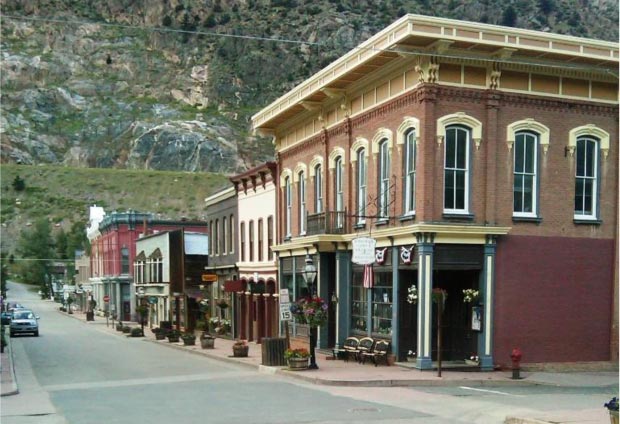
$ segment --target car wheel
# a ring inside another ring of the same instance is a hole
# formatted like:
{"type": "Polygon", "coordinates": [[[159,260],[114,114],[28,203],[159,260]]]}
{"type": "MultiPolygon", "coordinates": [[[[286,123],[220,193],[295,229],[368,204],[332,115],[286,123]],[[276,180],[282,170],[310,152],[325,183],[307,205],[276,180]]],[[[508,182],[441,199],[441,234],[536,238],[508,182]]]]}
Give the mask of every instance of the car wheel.
{"type": "Polygon", "coordinates": [[[39,336],[39,332],[37,331],[35,331],[34,334],[35,337],[38,337],[39,336]]]}
{"type": "Polygon", "coordinates": [[[14,337],[15,335],[15,333],[11,332],[10,335],[10,337],[14,337]]]}

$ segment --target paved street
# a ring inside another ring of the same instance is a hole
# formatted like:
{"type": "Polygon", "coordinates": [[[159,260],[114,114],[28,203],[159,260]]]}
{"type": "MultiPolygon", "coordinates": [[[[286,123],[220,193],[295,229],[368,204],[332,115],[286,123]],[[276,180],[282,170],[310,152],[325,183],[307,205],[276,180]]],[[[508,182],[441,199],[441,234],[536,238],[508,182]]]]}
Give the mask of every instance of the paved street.
{"type": "MultiPolygon", "coordinates": [[[[107,329],[103,320],[87,324],[57,311],[57,304],[38,300],[35,294],[26,292],[21,285],[10,284],[9,299],[21,301],[40,315],[40,337],[21,336],[11,339],[20,394],[2,397],[2,424],[111,423],[147,422],[152,423],[344,423],[348,422],[409,423],[502,423],[507,416],[540,416],[559,411],[584,417],[573,422],[604,423],[610,422],[602,404],[617,393],[617,383],[588,385],[578,378],[561,386],[471,387],[465,383],[447,387],[339,387],[315,385],[281,376],[261,373],[250,367],[217,360],[138,338],[128,338],[107,329]]],[[[591,381],[607,381],[592,373],[591,381]]],[[[376,368],[368,366],[366,370],[371,374],[376,368]]]]}

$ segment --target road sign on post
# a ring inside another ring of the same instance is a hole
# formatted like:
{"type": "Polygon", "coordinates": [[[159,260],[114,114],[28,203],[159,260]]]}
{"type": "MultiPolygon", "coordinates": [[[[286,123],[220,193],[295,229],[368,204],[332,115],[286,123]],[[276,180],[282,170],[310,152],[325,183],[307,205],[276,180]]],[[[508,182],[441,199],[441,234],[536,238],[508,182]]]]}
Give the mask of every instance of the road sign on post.
{"type": "Polygon", "coordinates": [[[107,303],[109,302],[110,298],[110,296],[109,295],[105,295],[103,298],[104,302],[107,303]]]}

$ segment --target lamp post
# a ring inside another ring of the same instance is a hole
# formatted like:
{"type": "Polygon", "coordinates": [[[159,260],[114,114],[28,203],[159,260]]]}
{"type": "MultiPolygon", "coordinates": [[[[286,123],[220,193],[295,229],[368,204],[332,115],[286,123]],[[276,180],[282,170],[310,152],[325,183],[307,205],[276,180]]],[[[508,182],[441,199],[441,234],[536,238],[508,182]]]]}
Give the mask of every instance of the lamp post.
{"type": "Polygon", "coordinates": [[[144,287],[139,287],[137,291],[137,293],[139,300],[139,307],[138,312],[140,317],[141,331],[141,332],[144,337],[144,324],[146,312],[146,305],[144,305],[144,301],[145,291],[144,287]]]}
{"type": "MultiPolygon", "coordinates": [[[[302,275],[309,289],[311,297],[314,297],[315,294],[314,289],[314,282],[316,278],[317,274],[317,270],[310,255],[307,253],[305,260],[305,265],[303,270],[302,275]]],[[[310,362],[309,369],[318,369],[318,365],[316,363],[315,349],[317,340],[317,327],[310,325],[310,362]]]]}

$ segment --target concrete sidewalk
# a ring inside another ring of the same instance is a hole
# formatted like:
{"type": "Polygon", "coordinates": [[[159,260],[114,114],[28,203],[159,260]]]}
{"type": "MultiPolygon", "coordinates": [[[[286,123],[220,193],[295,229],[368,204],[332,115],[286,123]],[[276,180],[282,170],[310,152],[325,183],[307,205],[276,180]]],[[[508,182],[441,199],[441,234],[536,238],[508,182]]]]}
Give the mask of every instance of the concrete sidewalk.
{"type": "MultiPolygon", "coordinates": [[[[600,364],[598,368],[606,371],[599,371],[591,365],[589,372],[522,372],[520,380],[512,380],[512,371],[475,372],[452,369],[444,369],[441,377],[437,377],[437,371],[422,371],[412,368],[411,363],[398,363],[394,366],[359,364],[352,361],[332,360],[322,353],[317,356],[318,370],[291,371],[284,367],[262,365],[261,344],[250,343],[248,358],[237,358],[232,356],[233,339],[216,338],[214,349],[202,349],[197,338],[195,346],[184,346],[182,341],[178,343],[170,343],[166,340],[158,341],[150,329],[146,328],[144,341],[187,352],[193,354],[250,367],[264,373],[281,375],[315,384],[335,386],[375,387],[434,386],[503,387],[534,385],[549,385],[559,387],[606,387],[618,384],[617,364],[600,364]]],[[[582,423],[609,423],[607,411],[601,405],[600,409],[576,414],[549,413],[534,417],[508,417],[505,422],[509,424],[582,423]]],[[[2,395],[17,393],[17,387],[14,381],[14,375],[4,371],[7,367],[12,369],[11,355],[5,350],[2,357],[2,395]]],[[[96,317],[94,321],[86,321],[86,315],[79,312],[67,316],[83,321],[87,325],[96,326],[98,330],[124,337],[129,335],[116,331],[111,322],[107,326],[105,318],[96,317]]],[[[125,323],[135,327],[137,323],[125,323]]]]}

